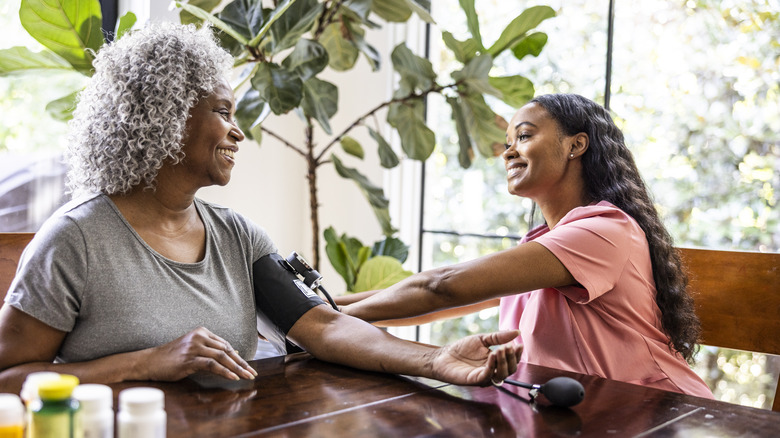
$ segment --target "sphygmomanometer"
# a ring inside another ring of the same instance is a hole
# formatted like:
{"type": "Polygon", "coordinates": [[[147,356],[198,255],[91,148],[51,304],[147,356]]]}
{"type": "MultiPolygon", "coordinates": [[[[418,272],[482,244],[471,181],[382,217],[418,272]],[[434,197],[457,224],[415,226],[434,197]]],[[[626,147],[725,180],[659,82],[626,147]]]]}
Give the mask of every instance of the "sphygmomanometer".
{"type": "Polygon", "coordinates": [[[321,284],[322,276],[294,251],[287,259],[276,253],[269,254],[255,261],[252,267],[258,331],[282,353],[290,353],[301,350],[286,339],[286,335],[299,318],[313,307],[326,303],[317,293],[322,293],[334,309],[339,309],[321,284]]]}

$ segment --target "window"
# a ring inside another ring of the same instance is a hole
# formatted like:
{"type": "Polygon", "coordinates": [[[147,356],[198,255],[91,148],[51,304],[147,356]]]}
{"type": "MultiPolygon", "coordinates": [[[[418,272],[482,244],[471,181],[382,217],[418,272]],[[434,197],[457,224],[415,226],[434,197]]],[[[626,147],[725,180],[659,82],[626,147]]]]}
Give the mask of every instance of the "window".
{"type": "MultiPolygon", "coordinates": [[[[534,82],[537,93],[573,92],[609,105],[666,222],[678,245],[773,252],[780,250],[780,212],[776,206],[780,185],[780,110],[777,105],[780,26],[780,5],[776,2],[734,1],[653,1],[641,2],[542,1],[557,10],[557,16],[538,27],[550,36],[540,57],[518,61],[509,55],[499,63],[508,74],[522,74],[534,82]],[[608,44],[610,5],[614,3],[614,44],[608,44]],[[607,74],[607,54],[611,54],[611,74],[607,74]]],[[[468,260],[513,245],[528,229],[531,202],[508,195],[501,157],[475,160],[470,169],[459,168],[455,132],[446,103],[432,99],[428,116],[436,126],[437,148],[425,167],[420,255],[422,269],[468,260]]],[[[768,370],[780,370],[776,357],[706,348],[701,351],[697,371],[710,383],[719,399],[760,407],[768,407],[776,384],[768,370]],[[755,395],[736,400],[736,394],[746,391],[755,395]],[[753,388],[736,387],[749,380],[753,388]]],[[[439,321],[423,329],[425,339],[439,345],[471,333],[497,329],[497,308],[455,320],[439,321]]],[[[498,30],[532,2],[486,0],[476,2],[486,42],[498,37],[488,32],[498,30]]],[[[454,0],[433,2],[433,17],[455,34],[465,32],[465,18],[454,0]]],[[[447,70],[457,68],[441,49],[439,41],[431,41],[431,60],[447,70]]],[[[508,119],[514,110],[494,101],[494,110],[508,119]]]]}
{"type": "MultiPolygon", "coordinates": [[[[67,137],[67,125],[64,121],[53,118],[46,108],[48,103],[82,88],[86,85],[87,78],[79,73],[58,71],[4,76],[0,77],[0,112],[4,115],[0,120],[0,232],[35,232],[55,210],[70,198],[65,193],[65,179],[66,167],[63,158],[67,137]]],[[[19,19],[20,0],[9,0],[0,5],[0,25],[5,31],[0,49],[22,46],[38,52],[44,48],[24,30],[19,19]]],[[[116,20],[116,0],[101,0],[104,23],[103,27],[112,29],[116,20]]]]}

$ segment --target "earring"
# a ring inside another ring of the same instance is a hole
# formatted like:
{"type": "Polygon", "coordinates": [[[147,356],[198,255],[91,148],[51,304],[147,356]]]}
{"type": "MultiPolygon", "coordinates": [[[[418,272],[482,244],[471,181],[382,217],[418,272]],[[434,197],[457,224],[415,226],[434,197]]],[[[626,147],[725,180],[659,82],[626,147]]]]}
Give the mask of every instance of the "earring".
{"type": "Polygon", "coordinates": [[[572,152],[570,155],[570,158],[574,158],[574,154],[572,152]]]}

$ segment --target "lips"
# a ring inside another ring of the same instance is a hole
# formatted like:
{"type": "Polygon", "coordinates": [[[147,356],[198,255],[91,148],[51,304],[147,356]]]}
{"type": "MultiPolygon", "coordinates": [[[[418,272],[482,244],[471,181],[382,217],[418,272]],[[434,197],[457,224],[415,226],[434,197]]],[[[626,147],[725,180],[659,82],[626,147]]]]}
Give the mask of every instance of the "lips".
{"type": "Polygon", "coordinates": [[[507,166],[507,177],[510,178],[515,176],[525,171],[528,167],[527,163],[516,162],[507,166]]]}

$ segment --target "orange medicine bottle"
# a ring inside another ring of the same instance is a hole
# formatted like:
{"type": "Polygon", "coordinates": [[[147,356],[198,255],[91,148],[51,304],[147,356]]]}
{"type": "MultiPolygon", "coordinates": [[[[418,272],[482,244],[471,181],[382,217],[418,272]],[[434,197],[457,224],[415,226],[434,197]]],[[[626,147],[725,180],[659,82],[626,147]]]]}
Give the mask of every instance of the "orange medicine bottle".
{"type": "Polygon", "coordinates": [[[8,394],[4,393],[0,395],[0,438],[22,438],[24,433],[24,407],[19,397],[15,394],[8,394]]]}

